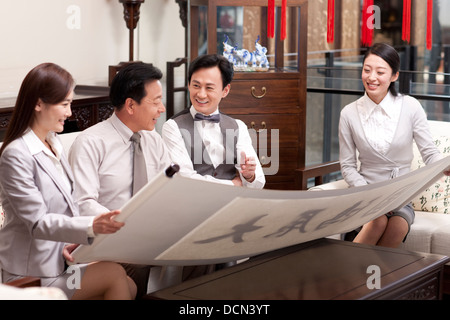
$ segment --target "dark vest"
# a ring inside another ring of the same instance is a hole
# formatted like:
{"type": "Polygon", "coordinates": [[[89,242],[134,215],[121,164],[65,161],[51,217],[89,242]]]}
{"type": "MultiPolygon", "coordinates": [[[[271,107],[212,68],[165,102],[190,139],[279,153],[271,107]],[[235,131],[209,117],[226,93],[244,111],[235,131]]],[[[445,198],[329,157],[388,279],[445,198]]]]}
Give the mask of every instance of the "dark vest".
{"type": "Polygon", "coordinates": [[[236,170],[235,165],[237,162],[236,145],[239,132],[236,120],[222,113],[221,114],[220,123],[219,123],[223,138],[225,153],[223,162],[215,169],[213,165],[197,130],[194,131],[194,121],[189,109],[185,109],[172,117],[172,118],[177,124],[179,128],[185,144],[185,146],[191,158],[194,169],[201,175],[210,175],[216,178],[232,180],[236,175],[236,170]]]}

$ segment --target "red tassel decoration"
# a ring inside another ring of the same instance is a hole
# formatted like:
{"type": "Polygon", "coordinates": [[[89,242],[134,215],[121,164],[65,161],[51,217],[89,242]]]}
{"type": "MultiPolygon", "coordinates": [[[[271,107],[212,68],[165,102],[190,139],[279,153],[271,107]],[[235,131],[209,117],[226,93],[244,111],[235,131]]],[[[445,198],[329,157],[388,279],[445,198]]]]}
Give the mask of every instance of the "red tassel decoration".
{"type": "Polygon", "coordinates": [[[328,4],[327,21],[327,41],[328,43],[332,43],[334,40],[334,29],[335,9],[335,0],[328,0],[328,4]]]}
{"type": "Polygon", "coordinates": [[[366,25],[365,20],[366,22],[367,1],[365,0],[363,2],[362,8],[361,21],[361,45],[364,46],[366,45],[366,25]]]}
{"type": "Polygon", "coordinates": [[[268,15],[267,13],[268,19],[268,38],[274,38],[275,28],[275,0],[268,0],[268,15]]]}
{"type": "Polygon", "coordinates": [[[281,19],[281,25],[280,38],[282,41],[285,40],[287,31],[286,21],[287,7],[287,0],[282,0],[281,19]]]}
{"type": "Polygon", "coordinates": [[[432,32],[433,12],[433,0],[428,0],[427,5],[427,36],[426,40],[427,46],[427,50],[431,50],[432,48],[432,32]]]}
{"type": "Polygon", "coordinates": [[[373,31],[374,27],[373,26],[369,27],[368,25],[368,21],[371,15],[367,12],[369,7],[373,6],[374,2],[374,0],[364,0],[363,2],[362,15],[361,36],[361,42],[362,46],[371,46],[373,38],[373,31]]]}
{"type": "Polygon", "coordinates": [[[411,0],[404,0],[403,6],[403,10],[402,31],[402,40],[408,42],[409,44],[410,40],[411,28],[411,0]]]}

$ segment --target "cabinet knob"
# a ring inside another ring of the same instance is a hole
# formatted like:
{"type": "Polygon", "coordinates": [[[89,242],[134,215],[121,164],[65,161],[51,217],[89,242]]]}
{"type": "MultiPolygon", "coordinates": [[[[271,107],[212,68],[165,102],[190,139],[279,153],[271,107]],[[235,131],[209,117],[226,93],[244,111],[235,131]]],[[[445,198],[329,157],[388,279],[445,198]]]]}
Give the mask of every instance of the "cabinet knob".
{"type": "Polygon", "coordinates": [[[262,93],[261,95],[257,95],[256,92],[256,88],[253,86],[251,89],[251,93],[253,97],[257,99],[261,99],[265,96],[267,91],[266,87],[262,87],[261,89],[262,93]]]}
{"type": "Polygon", "coordinates": [[[259,158],[261,165],[265,165],[269,163],[269,162],[266,156],[262,155],[264,156],[259,157],[259,158]]]}
{"type": "Polygon", "coordinates": [[[259,133],[263,130],[266,130],[267,126],[266,128],[266,122],[264,121],[261,122],[262,129],[256,129],[256,124],[253,120],[251,123],[251,125],[250,123],[252,129],[256,130],[257,133],[259,133]]]}

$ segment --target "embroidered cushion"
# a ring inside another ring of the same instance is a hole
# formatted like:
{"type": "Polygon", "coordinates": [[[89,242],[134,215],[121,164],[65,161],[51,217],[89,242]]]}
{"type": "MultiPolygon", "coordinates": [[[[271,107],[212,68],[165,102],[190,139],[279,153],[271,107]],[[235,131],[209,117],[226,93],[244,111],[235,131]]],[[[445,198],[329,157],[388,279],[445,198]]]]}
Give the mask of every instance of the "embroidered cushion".
{"type": "Polygon", "coordinates": [[[4,222],[4,214],[3,209],[0,203],[0,230],[3,226],[4,222]]]}
{"type": "MultiPolygon", "coordinates": [[[[433,184],[421,194],[412,200],[413,207],[417,211],[434,212],[450,214],[450,177],[443,175],[440,179],[433,184]]],[[[450,136],[435,136],[434,141],[437,147],[444,156],[450,156],[450,136]]],[[[414,158],[411,167],[412,171],[425,165],[419,152],[416,146],[414,146],[414,158]]]]}

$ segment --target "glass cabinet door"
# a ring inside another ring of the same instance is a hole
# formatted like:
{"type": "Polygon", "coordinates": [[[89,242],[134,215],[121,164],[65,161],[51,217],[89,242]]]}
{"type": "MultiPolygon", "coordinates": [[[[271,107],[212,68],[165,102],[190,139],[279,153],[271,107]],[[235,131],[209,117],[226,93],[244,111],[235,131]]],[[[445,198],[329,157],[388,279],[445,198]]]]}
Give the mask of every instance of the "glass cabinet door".
{"type": "Polygon", "coordinates": [[[281,20],[281,0],[275,0],[275,34],[273,38],[268,37],[268,16],[267,0],[249,0],[245,1],[227,0],[189,0],[190,14],[190,54],[192,59],[199,55],[209,53],[224,54],[224,43],[236,50],[246,49],[250,52],[254,52],[262,47],[267,49],[266,55],[271,70],[284,71],[299,71],[299,46],[306,46],[306,41],[302,42],[304,37],[300,37],[300,32],[306,32],[307,18],[307,0],[288,0],[286,14],[286,36],[285,40],[280,40],[281,20]]]}

